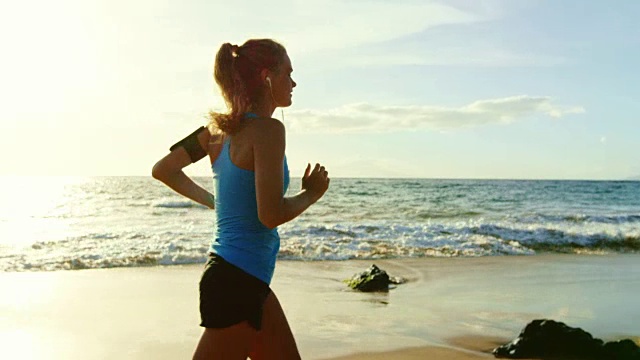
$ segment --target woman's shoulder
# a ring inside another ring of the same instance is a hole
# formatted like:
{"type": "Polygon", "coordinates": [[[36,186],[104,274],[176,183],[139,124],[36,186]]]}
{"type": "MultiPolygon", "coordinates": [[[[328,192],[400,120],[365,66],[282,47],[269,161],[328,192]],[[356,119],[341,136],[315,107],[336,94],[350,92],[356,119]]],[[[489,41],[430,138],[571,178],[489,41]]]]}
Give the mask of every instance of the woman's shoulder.
{"type": "Polygon", "coordinates": [[[260,127],[264,129],[271,129],[284,130],[284,124],[279,120],[275,118],[265,117],[263,118],[256,118],[254,122],[256,126],[260,127]]]}
{"type": "Polygon", "coordinates": [[[279,120],[274,118],[268,118],[255,118],[250,120],[252,120],[248,127],[253,135],[263,137],[280,136],[284,136],[285,132],[285,128],[283,123],[279,120]]]}
{"type": "Polygon", "coordinates": [[[247,126],[246,133],[248,142],[254,146],[254,149],[279,149],[284,147],[286,142],[286,137],[284,124],[279,120],[271,118],[255,118],[249,126],[247,126]]]}

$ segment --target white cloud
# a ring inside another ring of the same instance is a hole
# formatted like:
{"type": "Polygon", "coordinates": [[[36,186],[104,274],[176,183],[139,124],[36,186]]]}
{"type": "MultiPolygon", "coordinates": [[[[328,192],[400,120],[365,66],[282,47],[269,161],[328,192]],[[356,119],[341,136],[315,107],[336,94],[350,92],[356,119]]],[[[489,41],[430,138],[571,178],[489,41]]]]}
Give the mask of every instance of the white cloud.
{"type": "Polygon", "coordinates": [[[607,140],[606,136],[602,136],[600,139],[600,141],[603,145],[604,144],[608,141],[607,140]]]}
{"type": "Polygon", "coordinates": [[[520,95],[509,97],[476,101],[460,107],[424,106],[381,106],[364,103],[352,104],[328,110],[295,110],[286,116],[288,124],[292,132],[375,132],[431,129],[446,130],[477,126],[496,124],[509,124],[536,115],[544,115],[555,118],[570,114],[585,113],[584,108],[576,106],[563,106],[555,105],[549,97],[520,95]]]}

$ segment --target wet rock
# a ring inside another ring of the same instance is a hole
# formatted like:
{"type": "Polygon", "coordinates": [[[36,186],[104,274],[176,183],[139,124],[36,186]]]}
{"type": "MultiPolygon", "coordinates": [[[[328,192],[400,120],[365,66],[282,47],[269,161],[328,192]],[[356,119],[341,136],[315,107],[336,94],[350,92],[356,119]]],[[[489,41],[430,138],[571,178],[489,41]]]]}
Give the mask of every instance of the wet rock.
{"type": "Polygon", "coordinates": [[[400,284],[406,282],[405,279],[398,277],[391,277],[383,270],[379,268],[374,264],[363,272],[356,274],[350,279],[345,281],[349,287],[355,290],[366,292],[385,292],[389,290],[389,284],[400,284]]]}
{"type": "Polygon", "coordinates": [[[520,333],[518,337],[511,342],[494,349],[493,353],[496,358],[517,358],[558,359],[613,360],[640,360],[640,348],[632,340],[626,340],[604,344],[602,340],[595,338],[587,332],[579,328],[572,328],[563,323],[551,320],[544,319],[531,321],[520,333]]]}

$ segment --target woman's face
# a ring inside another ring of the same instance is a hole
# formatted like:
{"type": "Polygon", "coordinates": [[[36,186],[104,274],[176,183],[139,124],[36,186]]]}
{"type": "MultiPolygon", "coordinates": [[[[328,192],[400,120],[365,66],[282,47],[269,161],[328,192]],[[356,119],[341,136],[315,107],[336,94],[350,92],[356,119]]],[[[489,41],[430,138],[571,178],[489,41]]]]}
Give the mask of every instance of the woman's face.
{"type": "Polygon", "coordinates": [[[289,107],[292,103],[292,90],[297,85],[291,76],[292,71],[293,71],[290,59],[286,53],[283,60],[283,61],[278,70],[272,73],[271,80],[271,91],[273,99],[278,107],[289,107]]]}

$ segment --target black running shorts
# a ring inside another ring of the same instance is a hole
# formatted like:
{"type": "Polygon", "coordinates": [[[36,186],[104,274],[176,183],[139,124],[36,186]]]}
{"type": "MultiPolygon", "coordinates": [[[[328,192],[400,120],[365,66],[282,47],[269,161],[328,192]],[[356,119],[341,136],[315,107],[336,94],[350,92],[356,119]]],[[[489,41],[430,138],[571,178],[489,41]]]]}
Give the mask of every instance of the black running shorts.
{"type": "Polygon", "coordinates": [[[245,321],[256,330],[261,330],[262,313],[265,300],[271,291],[269,285],[226,261],[217,254],[210,254],[199,284],[200,298],[200,304],[201,326],[207,328],[225,328],[245,321]]]}

